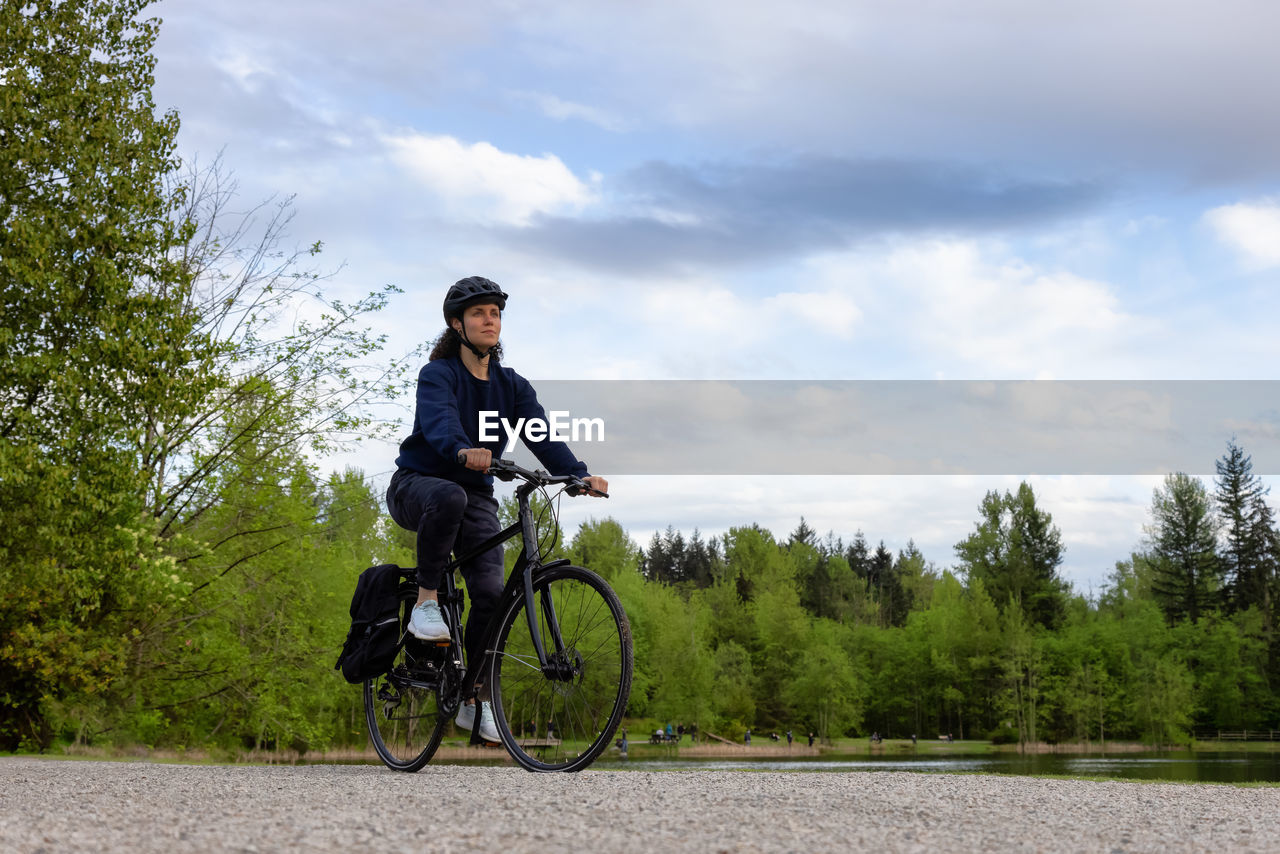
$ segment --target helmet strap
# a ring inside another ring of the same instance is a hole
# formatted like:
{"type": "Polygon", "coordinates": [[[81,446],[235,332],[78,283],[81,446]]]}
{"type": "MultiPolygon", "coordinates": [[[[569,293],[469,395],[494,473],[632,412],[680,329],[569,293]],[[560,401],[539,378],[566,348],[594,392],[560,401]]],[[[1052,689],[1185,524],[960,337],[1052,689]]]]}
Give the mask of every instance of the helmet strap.
{"type": "Polygon", "coordinates": [[[465,322],[459,317],[461,329],[457,331],[462,342],[478,359],[482,361],[490,355],[490,350],[482,351],[471,342],[469,340],[465,331],[465,322]]]}

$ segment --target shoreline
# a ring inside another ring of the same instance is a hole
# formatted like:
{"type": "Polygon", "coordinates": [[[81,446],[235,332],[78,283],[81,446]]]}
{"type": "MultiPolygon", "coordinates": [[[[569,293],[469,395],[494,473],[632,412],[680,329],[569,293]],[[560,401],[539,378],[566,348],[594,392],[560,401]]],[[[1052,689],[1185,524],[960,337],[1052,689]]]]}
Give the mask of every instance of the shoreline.
{"type": "MultiPolygon", "coordinates": [[[[909,739],[893,739],[874,745],[863,739],[848,743],[809,746],[798,741],[791,745],[771,743],[746,745],[703,742],[695,744],[657,744],[630,742],[628,756],[631,760],[730,759],[801,759],[855,757],[890,757],[968,755],[999,753],[1105,755],[1144,753],[1220,752],[1225,753],[1280,752],[1280,742],[1201,741],[1185,745],[1160,745],[1123,741],[1065,743],[993,744],[989,741],[919,742],[913,747],[909,739]]],[[[149,748],[143,745],[121,748],[68,745],[42,753],[18,753],[1,755],[109,761],[136,761],[250,765],[268,765],[381,763],[372,748],[338,748],[322,751],[275,750],[271,751],[149,748]]],[[[473,747],[458,742],[441,744],[432,761],[502,765],[514,764],[502,746],[473,747]]],[[[619,749],[611,746],[600,759],[619,759],[619,749]]]]}

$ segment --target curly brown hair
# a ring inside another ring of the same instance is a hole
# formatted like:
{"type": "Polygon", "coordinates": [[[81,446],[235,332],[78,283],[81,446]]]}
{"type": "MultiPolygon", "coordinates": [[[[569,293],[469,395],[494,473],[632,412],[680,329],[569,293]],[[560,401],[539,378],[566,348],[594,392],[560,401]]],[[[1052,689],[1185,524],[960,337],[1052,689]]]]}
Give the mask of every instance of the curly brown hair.
{"type": "MultiPolygon", "coordinates": [[[[447,327],[434,341],[428,361],[435,361],[441,359],[457,357],[460,352],[462,344],[461,336],[451,327],[447,327]]],[[[500,362],[502,354],[502,347],[499,341],[488,351],[491,363],[500,362]]]]}

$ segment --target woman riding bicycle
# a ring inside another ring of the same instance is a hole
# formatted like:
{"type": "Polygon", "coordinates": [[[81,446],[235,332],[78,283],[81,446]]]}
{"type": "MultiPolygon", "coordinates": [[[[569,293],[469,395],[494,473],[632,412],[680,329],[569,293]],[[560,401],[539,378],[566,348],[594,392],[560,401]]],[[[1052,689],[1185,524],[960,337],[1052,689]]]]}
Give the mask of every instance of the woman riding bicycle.
{"type": "MultiPolygon", "coordinates": [[[[530,383],[510,368],[500,366],[502,313],[508,297],[496,283],[477,275],[455,282],[444,299],[443,312],[446,326],[419,375],[413,430],[402,443],[385,500],[396,524],[416,532],[418,596],[407,630],[422,640],[447,642],[451,636],[436,598],[442,572],[451,554],[475,547],[501,530],[491,476],[486,473],[495,455],[508,442],[505,425],[495,442],[480,442],[480,412],[495,413],[501,424],[546,416],[530,383]]],[[[499,546],[460,566],[471,603],[464,638],[467,661],[479,661],[484,632],[504,585],[503,551],[499,546]]],[[[608,482],[592,475],[563,442],[521,438],[550,473],[580,476],[594,491],[607,492],[608,482]]],[[[480,737],[493,742],[500,741],[485,686],[477,685],[481,701],[480,737]]],[[[461,707],[454,723],[468,731],[474,726],[475,708],[470,704],[461,707]]]]}

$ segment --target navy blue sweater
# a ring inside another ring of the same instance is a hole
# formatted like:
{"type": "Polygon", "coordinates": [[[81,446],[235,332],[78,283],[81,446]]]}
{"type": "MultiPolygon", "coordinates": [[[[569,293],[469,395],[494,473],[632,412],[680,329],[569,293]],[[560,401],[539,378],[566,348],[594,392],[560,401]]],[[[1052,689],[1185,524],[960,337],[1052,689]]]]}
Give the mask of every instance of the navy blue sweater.
{"type": "MultiPolygon", "coordinates": [[[[500,438],[495,442],[479,442],[479,412],[496,411],[514,424],[518,418],[546,420],[546,414],[529,382],[512,369],[490,362],[488,381],[475,378],[457,356],[428,362],[419,373],[413,431],[402,443],[396,465],[427,475],[446,479],[471,487],[492,486],[492,476],[467,469],[455,460],[462,449],[485,447],[491,450],[495,458],[500,457],[508,439],[507,429],[499,423],[496,432],[500,438]]],[[[521,438],[547,470],[556,475],[571,474],[586,478],[589,472],[562,441],[529,442],[521,432],[521,438]]]]}

